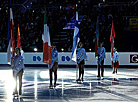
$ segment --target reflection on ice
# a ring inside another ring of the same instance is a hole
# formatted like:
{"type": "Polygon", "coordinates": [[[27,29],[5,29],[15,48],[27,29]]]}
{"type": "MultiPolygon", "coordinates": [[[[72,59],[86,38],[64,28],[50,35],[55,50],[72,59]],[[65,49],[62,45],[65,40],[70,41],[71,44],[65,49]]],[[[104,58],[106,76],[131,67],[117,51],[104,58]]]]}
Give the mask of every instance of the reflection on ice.
{"type": "Polygon", "coordinates": [[[54,101],[58,102],[67,101],[73,102],[80,101],[90,102],[93,100],[97,102],[100,100],[101,101],[122,101],[126,102],[129,101],[138,101],[137,97],[138,93],[137,89],[138,87],[138,82],[137,84],[138,78],[137,76],[138,74],[137,70],[133,71],[136,73],[130,72],[129,73],[123,69],[119,69],[117,76],[112,74],[112,69],[105,69],[104,77],[103,81],[100,77],[98,81],[97,78],[97,69],[86,68],[85,71],[84,78],[84,82],[76,82],[76,68],[58,69],[57,87],[54,89],[49,89],[49,70],[47,69],[27,69],[26,67],[26,70],[23,76],[23,95],[19,98],[13,98],[12,94],[14,85],[14,81],[12,75],[12,70],[0,70],[0,101],[5,102],[21,102],[26,101],[31,102],[35,102],[48,101],[46,102],[54,101]],[[116,97],[113,96],[118,96],[116,97]]]}

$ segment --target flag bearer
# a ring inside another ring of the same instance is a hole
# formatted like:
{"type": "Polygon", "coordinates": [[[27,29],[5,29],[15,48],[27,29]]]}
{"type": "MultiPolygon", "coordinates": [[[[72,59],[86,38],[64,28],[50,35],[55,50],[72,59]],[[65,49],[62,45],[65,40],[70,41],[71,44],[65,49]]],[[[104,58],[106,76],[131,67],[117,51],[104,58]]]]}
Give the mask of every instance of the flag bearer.
{"type": "Polygon", "coordinates": [[[103,79],[104,75],[104,65],[103,67],[104,63],[104,59],[106,58],[105,53],[105,48],[103,47],[103,43],[100,43],[100,47],[98,47],[98,76],[96,77],[102,77],[103,79]],[[101,70],[101,76],[100,73],[100,68],[101,70]]]}
{"type": "Polygon", "coordinates": [[[50,81],[50,85],[49,88],[53,88],[52,79],[53,81],[52,75],[54,71],[54,87],[56,87],[57,75],[58,61],[58,51],[57,51],[55,46],[53,46],[51,47],[52,57],[52,61],[51,65],[47,66],[49,67],[50,81]]]}
{"type": "Polygon", "coordinates": [[[83,81],[84,71],[84,66],[86,58],[87,58],[85,49],[83,47],[83,43],[81,42],[80,41],[79,46],[81,48],[78,48],[77,53],[77,62],[79,70],[79,78],[75,81],[83,81]]]}
{"type": "Polygon", "coordinates": [[[119,67],[119,53],[118,53],[116,48],[114,46],[113,53],[112,64],[113,70],[113,74],[115,74],[116,73],[117,75],[117,67],[119,67]]]}

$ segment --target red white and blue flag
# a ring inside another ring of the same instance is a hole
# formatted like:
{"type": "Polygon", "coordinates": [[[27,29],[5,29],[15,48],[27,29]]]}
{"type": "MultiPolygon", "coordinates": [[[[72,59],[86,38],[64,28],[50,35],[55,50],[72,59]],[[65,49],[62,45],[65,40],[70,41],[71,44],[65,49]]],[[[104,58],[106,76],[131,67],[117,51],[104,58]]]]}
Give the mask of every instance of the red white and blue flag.
{"type": "Polygon", "coordinates": [[[7,55],[7,63],[11,65],[12,64],[11,61],[12,61],[11,58],[13,58],[15,53],[15,45],[14,32],[14,26],[13,15],[11,3],[11,0],[10,0],[10,4],[9,13],[8,28],[8,42],[7,55]]]}
{"type": "Polygon", "coordinates": [[[71,55],[72,60],[76,62],[77,60],[76,50],[77,52],[77,46],[80,40],[79,30],[78,19],[78,12],[76,12],[76,22],[74,32],[73,42],[72,51],[72,57],[71,55]]]}

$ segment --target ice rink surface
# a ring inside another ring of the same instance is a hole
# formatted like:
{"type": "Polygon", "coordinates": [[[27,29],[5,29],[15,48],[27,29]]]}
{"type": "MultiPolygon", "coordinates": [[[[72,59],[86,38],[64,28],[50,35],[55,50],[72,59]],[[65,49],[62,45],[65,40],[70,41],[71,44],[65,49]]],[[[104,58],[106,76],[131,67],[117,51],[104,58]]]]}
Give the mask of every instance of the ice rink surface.
{"type": "Polygon", "coordinates": [[[14,81],[12,75],[12,71],[10,67],[8,67],[0,66],[0,102],[138,102],[138,68],[118,68],[118,73],[116,74],[112,74],[112,68],[105,68],[104,79],[99,79],[95,76],[97,76],[97,69],[95,68],[85,68],[84,81],[85,82],[78,82],[78,83],[75,81],[78,73],[76,73],[76,68],[59,68],[58,70],[58,74],[57,87],[54,89],[49,89],[49,71],[47,68],[43,67],[26,67],[26,69],[23,76],[23,95],[18,98],[13,96],[12,93],[13,93],[14,81]]]}

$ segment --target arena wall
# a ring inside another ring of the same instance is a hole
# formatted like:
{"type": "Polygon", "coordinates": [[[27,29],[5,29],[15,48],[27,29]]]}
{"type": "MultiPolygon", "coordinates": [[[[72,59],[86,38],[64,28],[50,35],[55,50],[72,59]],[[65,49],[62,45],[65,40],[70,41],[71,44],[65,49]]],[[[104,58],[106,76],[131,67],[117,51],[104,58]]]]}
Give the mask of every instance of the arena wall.
{"type": "MultiPolygon", "coordinates": [[[[138,52],[119,52],[119,61],[120,65],[138,65],[138,52]]],[[[39,64],[46,64],[42,62],[43,57],[43,53],[35,52],[37,53],[24,53],[25,58],[24,63],[27,64],[34,64],[32,65],[39,64]]],[[[71,52],[59,52],[59,57],[58,55],[59,61],[59,65],[76,65],[76,62],[73,62],[71,59],[71,52]]],[[[86,64],[84,65],[97,65],[97,59],[96,61],[94,52],[87,52],[87,61],[85,62],[86,64]]],[[[7,53],[0,53],[0,64],[7,64],[7,53]]],[[[106,65],[111,65],[111,63],[110,52],[106,52],[105,66],[106,65]]]]}

